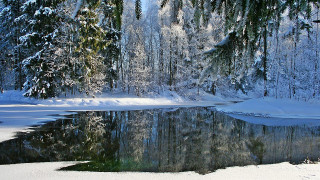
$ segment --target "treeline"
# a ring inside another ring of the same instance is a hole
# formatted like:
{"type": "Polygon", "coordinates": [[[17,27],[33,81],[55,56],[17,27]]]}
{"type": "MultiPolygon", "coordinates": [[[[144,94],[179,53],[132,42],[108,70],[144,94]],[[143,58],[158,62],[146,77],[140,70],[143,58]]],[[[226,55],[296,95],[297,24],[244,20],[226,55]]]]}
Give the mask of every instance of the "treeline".
{"type": "Polygon", "coordinates": [[[0,63],[1,61],[0,85],[6,89],[24,89],[27,96],[42,98],[73,95],[81,93],[91,95],[103,91],[118,90],[139,95],[150,93],[160,93],[166,90],[171,90],[194,99],[195,92],[202,90],[215,94],[231,95],[239,92],[251,95],[299,98],[307,99],[320,96],[319,50],[320,44],[318,38],[319,2],[314,0],[266,1],[244,0],[220,1],[198,0],[165,0],[157,2],[149,0],[142,13],[141,0],[111,0],[51,0],[46,1],[32,0],[3,0],[0,6],[1,40],[0,63]]]}
{"type": "Polygon", "coordinates": [[[215,94],[217,93],[229,96],[239,93],[251,96],[269,96],[285,98],[294,98],[306,100],[320,96],[319,50],[320,44],[318,39],[319,33],[319,24],[316,23],[319,18],[319,2],[310,0],[278,1],[253,1],[249,0],[219,1],[205,1],[197,0],[191,1],[171,0],[156,2],[149,1],[147,10],[139,21],[134,18],[134,2],[127,0],[123,17],[122,44],[122,61],[125,72],[121,77],[123,83],[127,85],[122,87],[129,91],[133,86],[137,94],[145,92],[141,87],[158,92],[164,89],[176,90],[179,94],[194,98],[199,89],[215,94]],[[144,73],[138,76],[138,72],[144,73]]]}

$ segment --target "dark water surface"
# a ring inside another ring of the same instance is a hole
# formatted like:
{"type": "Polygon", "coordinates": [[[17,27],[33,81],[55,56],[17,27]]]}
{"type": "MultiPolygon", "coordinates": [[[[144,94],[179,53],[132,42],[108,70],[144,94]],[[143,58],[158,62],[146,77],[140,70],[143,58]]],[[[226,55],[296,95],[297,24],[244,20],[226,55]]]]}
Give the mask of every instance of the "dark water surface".
{"type": "Polygon", "coordinates": [[[58,120],[35,128],[35,132],[21,133],[15,139],[0,143],[0,164],[24,163],[30,162],[65,161],[89,161],[91,162],[63,168],[69,170],[104,171],[134,171],[167,172],[192,171],[204,173],[231,166],[240,166],[256,164],[267,164],[288,161],[292,163],[300,163],[307,158],[317,160],[320,156],[320,127],[296,126],[270,126],[251,124],[228,116],[211,108],[197,108],[161,109],[150,110],[105,112],[79,112],[75,114],[62,117],[58,120]]]}

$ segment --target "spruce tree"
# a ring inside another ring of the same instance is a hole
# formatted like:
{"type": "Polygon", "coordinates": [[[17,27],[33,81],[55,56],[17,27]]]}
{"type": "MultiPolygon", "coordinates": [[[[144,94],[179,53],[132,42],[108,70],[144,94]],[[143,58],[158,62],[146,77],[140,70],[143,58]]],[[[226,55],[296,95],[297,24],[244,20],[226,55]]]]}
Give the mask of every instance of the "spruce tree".
{"type": "Polygon", "coordinates": [[[79,19],[80,25],[78,30],[79,34],[77,46],[77,55],[79,58],[81,66],[77,73],[80,77],[79,82],[79,92],[89,94],[91,95],[101,91],[103,88],[105,83],[104,80],[105,76],[102,72],[105,67],[103,63],[103,58],[101,55],[101,51],[107,47],[111,42],[105,39],[106,33],[98,24],[99,20],[96,11],[99,6],[101,2],[99,1],[89,1],[85,6],[80,12],[77,18],[79,19]]]}
{"type": "Polygon", "coordinates": [[[121,56],[120,40],[121,38],[121,16],[123,9],[123,5],[121,0],[115,0],[114,2],[110,1],[106,1],[102,3],[101,8],[103,16],[101,19],[101,26],[105,32],[105,35],[104,39],[111,42],[108,46],[101,50],[101,54],[103,57],[103,61],[105,68],[104,72],[105,76],[105,81],[110,90],[116,87],[115,81],[118,79],[120,70],[119,60],[121,56]]]}
{"type": "Polygon", "coordinates": [[[27,33],[20,37],[21,43],[21,47],[23,52],[29,55],[29,57],[26,57],[23,61],[23,67],[26,74],[26,82],[24,83],[24,87],[26,91],[25,95],[31,97],[41,98],[56,97],[56,92],[57,84],[55,79],[57,76],[55,75],[56,71],[57,65],[54,59],[50,58],[54,53],[53,48],[54,46],[53,41],[56,36],[57,23],[59,19],[57,13],[55,9],[59,1],[28,1],[22,5],[22,11],[23,15],[22,24],[26,25],[22,31],[27,33]]]}

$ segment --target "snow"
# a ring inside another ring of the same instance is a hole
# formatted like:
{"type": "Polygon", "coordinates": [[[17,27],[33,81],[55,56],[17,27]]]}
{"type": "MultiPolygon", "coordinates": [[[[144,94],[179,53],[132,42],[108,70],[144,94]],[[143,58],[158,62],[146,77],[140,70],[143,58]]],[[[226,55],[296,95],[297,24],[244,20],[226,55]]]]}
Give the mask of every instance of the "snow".
{"type": "Polygon", "coordinates": [[[15,18],[14,22],[17,23],[19,23],[22,19],[26,19],[27,15],[25,14],[21,15],[19,17],[15,18]]]}
{"type": "Polygon", "coordinates": [[[203,54],[205,55],[209,55],[215,53],[218,49],[216,48],[220,48],[227,45],[230,41],[230,35],[228,35],[218,43],[215,45],[215,47],[209,50],[204,52],[203,54]]]}
{"type": "Polygon", "coordinates": [[[270,126],[305,126],[309,127],[320,126],[320,121],[319,119],[315,119],[295,118],[284,118],[268,117],[251,114],[247,115],[243,114],[229,113],[228,115],[234,118],[242,120],[248,122],[252,124],[256,124],[270,126]]]}
{"type": "Polygon", "coordinates": [[[221,111],[228,112],[244,114],[253,114],[258,116],[271,117],[279,118],[310,119],[316,119],[320,120],[320,102],[315,101],[313,102],[298,101],[289,99],[279,99],[268,97],[265,98],[251,99],[244,102],[227,106],[218,107],[217,109],[221,111]]]}
{"type": "Polygon", "coordinates": [[[11,7],[6,7],[2,9],[0,13],[0,17],[4,16],[5,15],[10,12],[11,7]]]}
{"type": "Polygon", "coordinates": [[[48,16],[52,14],[53,12],[53,10],[52,9],[48,7],[43,7],[45,8],[41,7],[40,8],[39,10],[36,10],[36,13],[35,11],[34,16],[38,16],[42,14],[46,16],[48,16]],[[42,13],[40,12],[43,11],[42,13]]]}
{"type": "Polygon", "coordinates": [[[307,102],[303,101],[297,101],[289,99],[279,99],[267,97],[265,98],[251,99],[240,103],[234,104],[227,106],[220,106],[216,109],[227,113],[231,116],[235,118],[243,120],[250,123],[257,124],[261,124],[269,126],[290,126],[299,125],[316,126],[320,126],[320,101],[311,101],[307,102]]]}
{"type": "Polygon", "coordinates": [[[35,14],[34,15],[34,16],[38,16],[42,14],[45,14],[43,15],[48,16],[52,14],[53,12],[53,10],[52,9],[48,7],[43,7],[45,8],[41,7],[40,10],[36,10],[35,14]],[[43,11],[43,13],[40,12],[43,11]]]}
{"type": "Polygon", "coordinates": [[[45,163],[34,163],[22,164],[0,165],[0,179],[40,179],[105,179],[115,180],[130,179],[151,179],[155,180],[160,179],[173,179],[178,180],[182,179],[185,180],[190,179],[194,180],[201,179],[237,179],[242,180],[269,179],[289,179],[293,180],[298,179],[319,179],[320,175],[320,164],[310,164],[292,165],[286,162],[278,164],[266,165],[239,167],[231,167],[224,169],[220,169],[215,172],[204,175],[199,174],[195,172],[167,173],[156,173],[134,172],[121,172],[117,173],[109,172],[87,172],[65,171],[57,171],[57,169],[75,164],[76,162],[47,162],[45,163]]]}
{"type": "Polygon", "coordinates": [[[30,40],[30,37],[32,37],[38,34],[38,33],[33,32],[32,34],[29,33],[20,37],[19,36],[19,41],[20,39],[21,43],[25,43],[29,38],[30,40]]]}
{"type": "Polygon", "coordinates": [[[227,45],[230,41],[230,35],[231,33],[228,35],[217,44],[214,46],[218,47],[221,47],[227,45]]]}
{"type": "Polygon", "coordinates": [[[217,48],[213,48],[209,50],[204,52],[204,53],[202,54],[207,55],[210,54],[208,55],[212,54],[217,51],[217,48]]]}
{"type": "Polygon", "coordinates": [[[23,4],[22,9],[24,11],[25,11],[27,7],[31,6],[31,5],[36,3],[36,0],[28,0],[23,4]]]}
{"type": "Polygon", "coordinates": [[[43,14],[47,16],[51,15],[53,12],[53,10],[51,8],[47,7],[45,7],[44,10],[43,14]]]}
{"type": "Polygon", "coordinates": [[[40,10],[36,10],[35,14],[33,15],[36,16],[37,16],[41,14],[40,10]]]}

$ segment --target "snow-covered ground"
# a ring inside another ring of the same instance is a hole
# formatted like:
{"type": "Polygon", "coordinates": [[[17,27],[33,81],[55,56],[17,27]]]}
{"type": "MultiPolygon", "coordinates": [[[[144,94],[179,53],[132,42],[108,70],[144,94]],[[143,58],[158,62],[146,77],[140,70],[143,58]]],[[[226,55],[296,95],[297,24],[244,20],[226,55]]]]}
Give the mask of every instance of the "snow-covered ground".
{"type": "Polygon", "coordinates": [[[261,116],[269,117],[284,118],[312,119],[320,119],[320,101],[311,101],[307,102],[303,101],[297,101],[290,99],[278,99],[267,97],[265,98],[251,99],[241,103],[235,104],[228,106],[221,106],[216,109],[226,112],[238,113],[243,114],[261,116]]]}
{"type": "Polygon", "coordinates": [[[266,98],[260,98],[247,100],[243,102],[234,104],[228,105],[217,106],[217,110],[222,111],[227,113],[232,117],[246,121],[250,123],[267,125],[268,126],[283,126],[302,125],[313,126],[320,126],[320,101],[311,101],[307,102],[303,101],[297,101],[289,99],[277,99],[268,97],[266,98]]]}
{"type": "Polygon", "coordinates": [[[75,162],[49,162],[47,163],[32,163],[24,164],[0,165],[0,179],[4,179],[8,180],[13,179],[33,179],[31,180],[42,179],[94,179],[123,180],[129,179],[132,180],[148,180],[150,179],[155,180],[159,179],[174,180],[189,180],[211,179],[228,180],[232,179],[243,180],[262,180],[264,179],[269,180],[288,179],[292,180],[311,179],[320,179],[320,164],[310,164],[292,165],[288,163],[284,163],[268,165],[238,167],[234,167],[218,170],[215,172],[204,175],[201,175],[195,172],[167,173],[154,173],[132,172],[122,172],[118,173],[108,172],[87,172],[65,171],[56,171],[60,168],[75,164],[75,162]]]}
{"type": "MultiPolygon", "coordinates": [[[[148,98],[140,98],[135,96],[122,94],[106,94],[92,98],[60,98],[45,100],[36,100],[23,97],[21,92],[13,91],[8,91],[0,95],[0,142],[13,138],[16,132],[21,131],[26,131],[28,126],[42,122],[53,120],[58,117],[50,115],[60,115],[74,113],[71,111],[100,110],[128,110],[177,107],[206,106],[215,106],[220,111],[224,111],[232,116],[252,123],[269,125],[269,126],[305,124],[311,126],[320,126],[320,102],[316,101],[310,102],[302,102],[285,99],[263,98],[245,100],[244,102],[234,103],[236,101],[241,101],[241,99],[227,99],[206,94],[201,92],[195,101],[186,100],[174,93],[166,93],[160,96],[148,98]]],[[[111,173],[67,172],[55,171],[55,169],[75,163],[73,162],[52,162],[50,163],[33,163],[27,164],[5,165],[0,165],[0,179],[57,179],[68,178],[77,179],[86,179],[90,178],[99,179],[105,178],[112,179],[200,179],[277,179],[281,178],[290,179],[320,179],[320,164],[312,165],[292,165],[285,163],[269,165],[238,167],[233,167],[221,170],[205,175],[200,175],[194,172],[174,173],[111,173]]]]}

